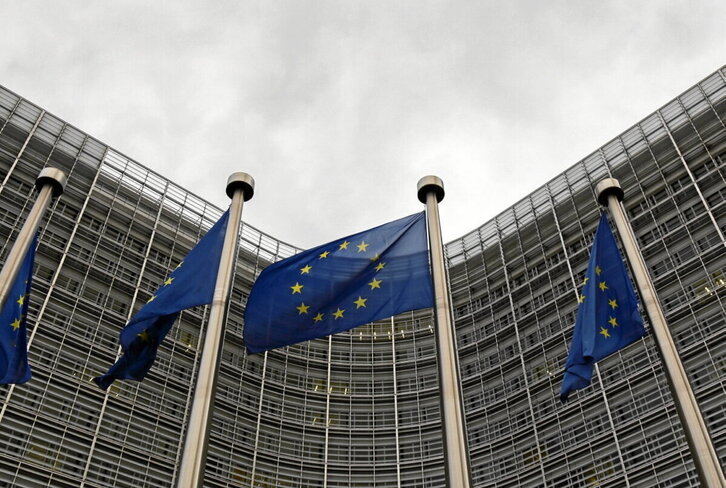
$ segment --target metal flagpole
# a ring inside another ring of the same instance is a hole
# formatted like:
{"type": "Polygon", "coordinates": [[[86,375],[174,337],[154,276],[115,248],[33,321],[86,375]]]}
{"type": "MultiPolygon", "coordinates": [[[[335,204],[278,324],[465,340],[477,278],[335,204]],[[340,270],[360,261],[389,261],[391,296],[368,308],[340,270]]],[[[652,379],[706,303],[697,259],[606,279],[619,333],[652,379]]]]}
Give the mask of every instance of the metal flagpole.
{"type": "Polygon", "coordinates": [[[0,275],[0,310],[4,304],[8,294],[15,281],[17,274],[45,213],[53,197],[59,197],[62,193],[67,179],[64,172],[56,168],[47,167],[40,172],[35,184],[39,194],[33,206],[8,255],[0,275]]]}
{"type": "Polygon", "coordinates": [[[440,397],[447,483],[450,488],[469,488],[471,485],[467,439],[464,427],[464,418],[457,356],[455,344],[453,323],[451,317],[448,288],[446,280],[438,204],[444,197],[443,181],[435,176],[426,176],[418,181],[418,197],[421,202],[426,204],[426,209],[434,290],[440,397]]]}
{"type": "Polygon", "coordinates": [[[619,233],[642,300],[654,332],[657,346],[663,362],[675,404],[702,486],[708,488],[726,488],[726,483],[719,459],[712,443],[706,426],[671,335],[662,309],[658,301],[654,285],[649,276],[642,256],[636,243],[632,230],[621,205],[624,193],[618,181],[613,178],[606,178],[596,185],[596,191],[600,205],[607,206],[619,233]]]}
{"type": "Polygon", "coordinates": [[[204,471],[209,433],[209,427],[211,423],[217,372],[224,333],[226,305],[230,290],[243,206],[243,202],[251,199],[254,192],[254,179],[246,173],[236,172],[229,177],[225,193],[232,199],[229,218],[220,259],[220,263],[203,347],[185,442],[177,487],[182,488],[199,488],[203,486],[204,471]]]}

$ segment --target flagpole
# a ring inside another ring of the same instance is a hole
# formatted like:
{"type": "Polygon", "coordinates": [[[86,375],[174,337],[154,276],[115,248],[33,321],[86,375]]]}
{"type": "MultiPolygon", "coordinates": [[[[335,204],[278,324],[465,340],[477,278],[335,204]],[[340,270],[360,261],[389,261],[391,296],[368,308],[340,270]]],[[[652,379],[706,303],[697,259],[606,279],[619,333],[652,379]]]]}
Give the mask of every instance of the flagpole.
{"type": "Polygon", "coordinates": [[[439,380],[442,423],[444,438],[444,445],[447,486],[454,488],[469,488],[471,485],[467,439],[464,425],[464,417],[453,323],[451,317],[448,288],[446,279],[438,204],[443,199],[445,194],[442,180],[435,176],[425,176],[418,181],[418,197],[421,202],[426,204],[426,210],[434,291],[439,380]]]}
{"type": "Polygon", "coordinates": [[[226,306],[232,279],[242,212],[243,202],[251,199],[254,192],[254,179],[246,173],[236,172],[229,177],[225,193],[232,199],[229,211],[229,218],[220,259],[220,263],[202,352],[185,441],[177,488],[199,488],[203,486],[204,472],[210,426],[212,417],[217,372],[224,333],[226,306]]]}
{"type": "Polygon", "coordinates": [[[59,197],[62,193],[67,179],[65,173],[58,168],[46,167],[40,172],[35,184],[39,194],[27,217],[25,222],[17,236],[0,273],[0,310],[5,303],[8,294],[14,283],[25,256],[48,207],[53,197],[59,197]]]}
{"type": "Polygon", "coordinates": [[[631,228],[620,203],[624,197],[624,193],[618,181],[613,178],[606,178],[596,185],[596,191],[600,204],[607,207],[620,235],[640,295],[654,332],[657,346],[663,362],[673,398],[697,471],[702,486],[709,488],[726,488],[726,483],[719,459],[710,438],[709,434],[668,327],[664,313],[659,303],[654,285],[648,274],[643,257],[637,245],[631,228]]]}

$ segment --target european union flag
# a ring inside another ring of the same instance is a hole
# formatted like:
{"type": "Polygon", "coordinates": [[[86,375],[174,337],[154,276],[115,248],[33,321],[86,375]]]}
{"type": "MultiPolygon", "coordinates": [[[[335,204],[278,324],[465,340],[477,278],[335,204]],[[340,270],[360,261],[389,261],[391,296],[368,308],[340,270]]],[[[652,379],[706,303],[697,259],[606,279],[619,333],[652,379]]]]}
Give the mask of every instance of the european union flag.
{"type": "Polygon", "coordinates": [[[590,385],[594,363],[639,339],[646,334],[634,292],[605,215],[601,217],[594,241],[581,295],[572,342],[565,370],[560,396],[562,401],[566,401],[571,391],[584,388],[590,385]]]}
{"type": "Polygon", "coordinates": [[[432,282],[429,265],[425,216],[422,212],[314,248],[273,264],[264,269],[252,288],[245,311],[245,341],[248,351],[255,353],[325,336],[407,311],[433,306],[432,282]]]}
{"type": "Polygon", "coordinates": [[[212,301],[229,214],[228,210],[222,216],[161,285],[147,303],[130,320],[120,334],[120,343],[124,353],[106,373],[93,379],[104,391],[117,379],[130,379],[139,381],[143,379],[153,364],[159,346],[177,318],[181,310],[211,303],[212,301]]]}
{"type": "Polygon", "coordinates": [[[35,253],[38,241],[36,235],[27,252],[14,283],[7,296],[7,300],[0,312],[0,384],[19,384],[27,382],[31,377],[31,370],[27,359],[26,323],[31,287],[32,275],[35,253]]]}

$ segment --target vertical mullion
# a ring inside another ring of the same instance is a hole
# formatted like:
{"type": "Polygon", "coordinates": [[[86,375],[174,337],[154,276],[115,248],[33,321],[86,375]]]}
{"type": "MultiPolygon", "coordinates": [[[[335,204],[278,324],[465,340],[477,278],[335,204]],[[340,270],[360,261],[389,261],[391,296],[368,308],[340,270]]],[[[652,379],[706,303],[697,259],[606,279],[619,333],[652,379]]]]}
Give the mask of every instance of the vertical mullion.
{"type": "MultiPolygon", "coordinates": [[[[34,135],[36,130],[39,125],[45,114],[45,110],[41,110],[33,126],[28,134],[21,148],[10,167],[4,179],[0,185],[0,192],[1,194],[8,181],[10,177],[15,169],[27,146],[34,135]]],[[[10,116],[6,123],[7,124],[10,120],[10,116]]]]}

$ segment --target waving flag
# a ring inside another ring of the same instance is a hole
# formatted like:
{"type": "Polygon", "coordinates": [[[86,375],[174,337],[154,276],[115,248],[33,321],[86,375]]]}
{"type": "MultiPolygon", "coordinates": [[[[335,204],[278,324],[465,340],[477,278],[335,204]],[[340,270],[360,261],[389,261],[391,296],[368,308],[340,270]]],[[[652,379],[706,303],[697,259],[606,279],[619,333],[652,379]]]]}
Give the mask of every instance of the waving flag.
{"type": "Polygon", "coordinates": [[[7,301],[0,312],[0,384],[18,384],[27,382],[31,377],[31,370],[27,359],[26,322],[30,296],[34,260],[37,242],[37,234],[29,248],[13,285],[7,297],[7,301]]]}
{"type": "Polygon", "coordinates": [[[589,386],[594,364],[598,361],[639,339],[645,335],[643,321],[639,312],[636,297],[605,215],[603,213],[596,233],[582,291],[579,298],[579,306],[569,356],[567,362],[560,396],[562,401],[566,401],[571,392],[589,386]]]}
{"type": "Polygon", "coordinates": [[[245,341],[248,351],[255,353],[325,336],[407,311],[433,306],[432,283],[429,264],[425,216],[422,212],[314,248],[273,264],[264,269],[252,288],[245,312],[245,341]]]}
{"type": "Polygon", "coordinates": [[[139,381],[143,379],[153,364],[159,346],[177,318],[181,310],[207,304],[212,302],[222,248],[229,215],[228,210],[189,253],[136,315],[132,317],[120,334],[120,343],[124,353],[106,373],[93,379],[104,391],[117,379],[130,379],[139,381]]]}

